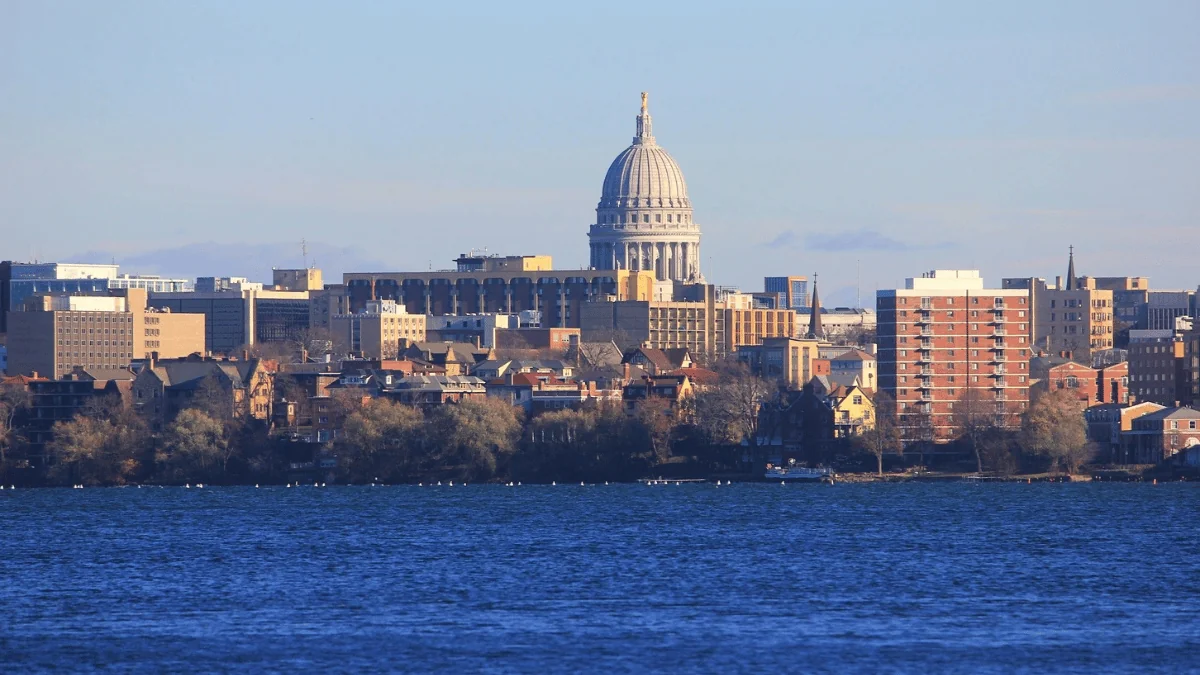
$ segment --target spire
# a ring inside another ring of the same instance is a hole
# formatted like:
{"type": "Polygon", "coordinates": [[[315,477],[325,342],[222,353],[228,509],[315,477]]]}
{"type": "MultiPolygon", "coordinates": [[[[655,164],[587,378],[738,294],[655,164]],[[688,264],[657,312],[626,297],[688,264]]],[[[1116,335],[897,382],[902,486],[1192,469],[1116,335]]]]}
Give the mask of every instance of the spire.
{"type": "Polygon", "coordinates": [[[821,319],[821,308],[818,294],[817,283],[817,273],[813,274],[813,289],[811,303],[811,311],[808,331],[807,336],[810,339],[820,339],[823,335],[823,331],[821,319]]]}
{"type": "Polygon", "coordinates": [[[655,142],[652,132],[651,116],[648,112],[648,92],[641,92],[641,111],[637,118],[637,134],[633,140],[634,144],[640,144],[653,145],[655,142]]]}
{"type": "Polygon", "coordinates": [[[1073,253],[1073,245],[1069,247],[1069,264],[1067,273],[1065,290],[1077,290],[1078,286],[1076,277],[1073,253]]]}

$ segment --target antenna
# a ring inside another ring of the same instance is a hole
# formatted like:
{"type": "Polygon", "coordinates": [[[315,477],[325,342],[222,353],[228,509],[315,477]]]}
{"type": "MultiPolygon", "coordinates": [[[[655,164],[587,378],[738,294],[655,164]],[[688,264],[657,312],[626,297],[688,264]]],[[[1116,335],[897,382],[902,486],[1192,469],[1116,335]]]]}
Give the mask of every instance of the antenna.
{"type": "Polygon", "coordinates": [[[307,253],[307,244],[306,239],[302,238],[301,243],[302,255],[304,263],[304,268],[308,268],[307,253]]]}
{"type": "Polygon", "coordinates": [[[861,300],[861,259],[856,259],[856,303],[855,307],[861,309],[862,305],[861,300]]]}

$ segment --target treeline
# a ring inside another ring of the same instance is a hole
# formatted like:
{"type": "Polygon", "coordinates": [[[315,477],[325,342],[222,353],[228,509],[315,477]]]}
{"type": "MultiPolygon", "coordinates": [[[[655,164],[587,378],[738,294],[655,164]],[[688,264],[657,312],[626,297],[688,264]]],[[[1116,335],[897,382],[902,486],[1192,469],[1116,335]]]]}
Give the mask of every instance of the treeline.
{"type": "MultiPolygon", "coordinates": [[[[956,435],[953,441],[959,456],[972,459],[976,471],[1010,475],[1017,473],[1060,472],[1077,473],[1083,465],[1096,459],[1097,446],[1088,440],[1086,422],[1080,401],[1068,390],[1056,390],[1038,393],[1023,411],[984,397],[976,390],[969,390],[955,402],[951,421],[956,435]]],[[[853,440],[853,446],[874,457],[877,470],[882,476],[884,457],[893,456],[925,464],[925,453],[931,449],[933,433],[929,428],[923,435],[920,430],[930,424],[930,418],[920,413],[898,413],[893,399],[884,392],[877,392],[874,398],[876,425],[853,440]],[[902,443],[902,426],[907,426],[909,435],[925,436],[927,440],[902,443]]]]}
{"type": "MultiPolygon", "coordinates": [[[[424,409],[380,398],[355,401],[345,397],[333,405],[340,432],[310,459],[334,459],[334,467],[321,473],[347,483],[397,483],[436,480],[486,481],[633,480],[655,471],[703,473],[736,469],[743,453],[736,445],[755,425],[758,400],[771,389],[759,379],[736,379],[678,403],[662,398],[548,412],[527,419],[522,409],[496,398],[471,399],[424,409]]],[[[312,447],[287,441],[287,434],[272,435],[265,424],[246,415],[229,415],[210,397],[200,397],[159,430],[115,397],[88,407],[73,419],[55,424],[53,441],[46,447],[52,460],[45,477],[50,484],[118,485],[140,483],[191,483],[240,484],[282,482],[296,474],[289,469],[297,449],[312,447]]]]}

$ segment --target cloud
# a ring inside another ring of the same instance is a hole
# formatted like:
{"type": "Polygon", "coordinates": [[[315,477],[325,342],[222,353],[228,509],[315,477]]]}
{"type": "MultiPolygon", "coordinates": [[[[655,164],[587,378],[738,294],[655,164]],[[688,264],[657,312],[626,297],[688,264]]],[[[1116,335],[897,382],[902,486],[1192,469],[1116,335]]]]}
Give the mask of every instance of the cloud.
{"type": "Polygon", "coordinates": [[[764,245],[769,248],[784,248],[795,249],[800,248],[817,251],[836,252],[859,251],[909,251],[953,248],[955,243],[943,241],[926,243],[906,242],[890,237],[875,230],[863,229],[808,234],[802,238],[795,231],[789,230],[782,232],[764,245]]]}

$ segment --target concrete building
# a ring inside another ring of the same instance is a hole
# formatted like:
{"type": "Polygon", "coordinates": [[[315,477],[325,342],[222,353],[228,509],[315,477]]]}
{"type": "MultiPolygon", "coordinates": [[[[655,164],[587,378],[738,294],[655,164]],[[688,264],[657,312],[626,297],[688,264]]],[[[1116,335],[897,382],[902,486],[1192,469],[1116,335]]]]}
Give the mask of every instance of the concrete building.
{"type": "Polygon", "coordinates": [[[112,279],[117,277],[117,265],[70,263],[29,263],[5,262],[0,268],[0,301],[0,333],[7,332],[7,314],[23,307],[25,299],[37,294],[106,295],[112,279]]]}
{"type": "Polygon", "coordinates": [[[154,275],[139,275],[119,274],[109,280],[108,288],[113,289],[121,289],[132,288],[141,289],[151,292],[186,292],[194,290],[194,286],[191,280],[165,278],[154,275]]]}
{"type": "Polygon", "coordinates": [[[946,441],[957,435],[954,406],[967,395],[994,404],[998,423],[1016,426],[1018,413],[1028,405],[1030,344],[1028,335],[1031,310],[1027,291],[1019,289],[986,289],[977,270],[936,270],[917,278],[907,278],[905,288],[877,291],[879,388],[896,398],[905,442],[928,440],[927,430],[933,430],[933,441],[946,441]]]}
{"type": "Polygon", "coordinates": [[[1195,317],[1196,304],[1195,291],[1186,290],[1176,291],[1161,290],[1148,292],[1144,329],[1149,330],[1174,330],[1176,326],[1176,320],[1180,317],[1195,317]]]}
{"type": "Polygon", "coordinates": [[[579,327],[580,307],[587,302],[609,298],[620,300],[650,300],[654,290],[653,275],[622,270],[548,270],[550,256],[515,256],[504,259],[486,259],[483,265],[476,265],[477,256],[458,258],[459,267],[454,271],[373,273],[344,273],[344,285],[351,311],[358,311],[371,299],[395,300],[405,305],[408,312],[439,316],[448,315],[517,314],[527,310],[541,314],[543,327],[579,327]]]}
{"type": "Polygon", "coordinates": [[[1060,278],[1053,287],[1048,287],[1042,279],[1004,279],[1004,289],[1024,289],[1035,312],[1027,334],[1031,336],[1033,345],[1037,349],[1087,364],[1091,364],[1093,353],[1113,349],[1115,337],[1113,291],[1093,287],[1094,280],[1076,275],[1072,247],[1065,284],[1060,278]]]}
{"type": "Polygon", "coordinates": [[[784,384],[788,389],[795,390],[800,389],[819,373],[813,363],[818,360],[818,341],[814,339],[805,339],[789,337],[770,337],[762,340],[761,344],[744,346],[738,349],[736,353],[739,360],[747,365],[752,373],[767,380],[784,384]]]}
{"type": "Polygon", "coordinates": [[[422,314],[409,314],[402,305],[390,300],[370,301],[362,312],[333,315],[331,323],[332,340],[343,345],[352,353],[360,353],[371,359],[392,359],[397,357],[404,345],[426,341],[426,316],[422,314]]]}
{"type": "MultiPolygon", "coordinates": [[[[205,318],[204,351],[219,355],[236,355],[248,346],[264,342],[280,342],[300,340],[310,329],[309,291],[262,290],[259,284],[242,284],[236,281],[228,290],[211,292],[198,290],[190,293],[150,293],[149,306],[177,313],[202,314],[205,318]]],[[[198,280],[197,287],[208,287],[198,280]]]]}
{"type": "Polygon", "coordinates": [[[800,331],[794,310],[754,309],[752,295],[739,293],[718,293],[718,289],[705,285],[692,285],[676,293],[689,299],[673,301],[631,301],[593,302],[582,306],[580,324],[582,339],[586,341],[615,341],[623,348],[644,345],[657,349],[686,348],[703,362],[711,358],[722,358],[743,346],[760,344],[765,338],[798,336],[800,331]]]}
{"type": "Polygon", "coordinates": [[[1191,394],[1191,383],[1187,366],[1184,334],[1171,330],[1131,330],[1128,354],[1128,363],[1131,395],[1136,402],[1152,402],[1167,406],[1174,406],[1189,399],[1191,394]]]}
{"type": "Polygon", "coordinates": [[[61,377],[75,368],[123,368],[156,352],[161,356],[176,357],[204,351],[205,319],[202,315],[170,312],[147,307],[146,291],[139,289],[108,290],[109,296],[38,295],[26,299],[24,311],[10,313],[8,342],[10,374],[28,374],[35,372],[53,378],[61,377]]]}
{"type": "Polygon", "coordinates": [[[276,290],[301,291],[318,291],[323,289],[322,273],[320,269],[312,268],[304,268],[300,269],[273,269],[273,285],[276,290]]]}
{"type": "Polygon", "coordinates": [[[596,211],[596,222],[590,228],[591,269],[600,270],[636,270],[652,272],[656,279],[689,282],[701,282],[700,228],[692,221],[692,207],[682,172],[673,158],[655,142],[647,105],[647,94],[643,91],[641,109],[636,121],[636,134],[631,145],[616,157],[608,169],[596,211]]]}

